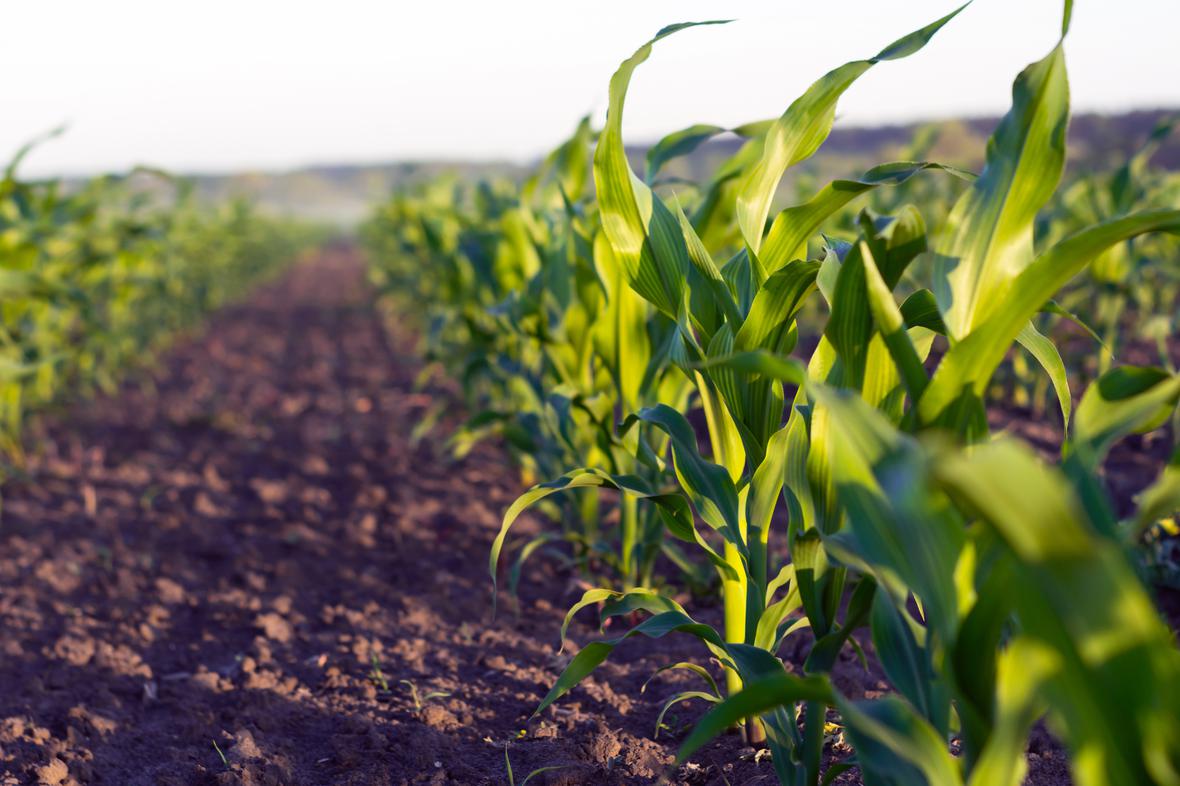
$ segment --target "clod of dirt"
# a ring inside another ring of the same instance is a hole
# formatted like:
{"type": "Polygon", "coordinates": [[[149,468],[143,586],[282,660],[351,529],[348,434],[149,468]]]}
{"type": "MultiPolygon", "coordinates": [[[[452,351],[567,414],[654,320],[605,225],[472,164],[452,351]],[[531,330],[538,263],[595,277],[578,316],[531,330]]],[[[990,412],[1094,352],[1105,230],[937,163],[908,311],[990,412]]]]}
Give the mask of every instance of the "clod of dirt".
{"type": "Polygon", "coordinates": [[[428,704],[420,711],[419,715],[423,723],[429,727],[443,732],[456,730],[462,725],[452,712],[438,704],[428,704]]]}
{"type": "Polygon", "coordinates": [[[53,758],[46,764],[40,767],[36,768],[35,773],[39,783],[43,786],[56,786],[66,780],[69,776],[69,771],[67,765],[61,759],[53,758]]]}
{"type": "Polygon", "coordinates": [[[73,666],[82,667],[89,663],[95,655],[96,645],[93,638],[67,635],[59,639],[52,648],[55,656],[73,666]]]}
{"type": "Polygon", "coordinates": [[[246,730],[240,730],[234,736],[235,742],[226,752],[227,758],[232,762],[244,762],[262,757],[262,753],[250,731],[246,730]]]}
{"type": "Polygon", "coordinates": [[[280,481],[268,481],[260,478],[256,478],[250,481],[251,488],[255,491],[261,501],[270,504],[279,504],[285,501],[288,495],[286,482],[280,481]]]}
{"type": "Polygon", "coordinates": [[[263,631],[267,638],[285,644],[291,640],[293,633],[292,627],[288,621],[278,614],[273,612],[259,615],[255,620],[255,625],[263,631]]]}
{"type": "Polygon", "coordinates": [[[169,605],[176,605],[184,603],[187,596],[187,593],[181,585],[175,581],[166,577],[161,577],[156,580],[155,584],[157,595],[162,602],[169,605]]]}
{"type": "Polygon", "coordinates": [[[484,662],[487,667],[494,670],[507,673],[514,673],[517,667],[502,656],[497,654],[486,658],[484,662]]]}
{"type": "Polygon", "coordinates": [[[583,759],[602,765],[609,765],[621,753],[624,747],[617,734],[600,722],[596,722],[596,730],[582,743],[580,752],[583,759]]]}
{"type": "Polygon", "coordinates": [[[670,755],[664,747],[653,740],[646,738],[633,739],[625,747],[623,754],[623,762],[634,775],[645,778],[655,778],[662,774],[675,760],[674,756],[670,755]]]}
{"type": "Polygon", "coordinates": [[[193,684],[197,685],[213,693],[219,693],[229,688],[226,683],[215,671],[210,671],[203,665],[199,667],[197,672],[193,674],[190,680],[193,684]]]}
{"type": "Polygon", "coordinates": [[[117,722],[100,714],[93,712],[82,706],[75,706],[69,710],[68,717],[86,727],[101,736],[105,736],[115,733],[118,728],[117,722]]]}

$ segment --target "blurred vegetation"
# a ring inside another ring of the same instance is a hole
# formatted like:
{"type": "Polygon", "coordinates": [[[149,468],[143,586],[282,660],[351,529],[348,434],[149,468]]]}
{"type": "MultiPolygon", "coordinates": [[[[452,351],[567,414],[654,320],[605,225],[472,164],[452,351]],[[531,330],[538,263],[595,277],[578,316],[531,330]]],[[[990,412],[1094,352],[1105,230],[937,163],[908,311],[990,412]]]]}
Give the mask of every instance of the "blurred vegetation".
{"type": "Polygon", "coordinates": [[[244,199],[229,199],[207,206],[194,197],[192,183],[157,170],[139,169],[125,175],[106,175],[83,181],[25,180],[18,175],[19,164],[36,142],[20,150],[0,176],[0,452],[19,465],[23,458],[22,439],[29,416],[60,400],[96,390],[112,392],[130,371],[147,365],[176,335],[199,324],[207,313],[237,298],[296,259],[300,252],[328,237],[326,230],[311,223],[270,216],[244,199]]]}

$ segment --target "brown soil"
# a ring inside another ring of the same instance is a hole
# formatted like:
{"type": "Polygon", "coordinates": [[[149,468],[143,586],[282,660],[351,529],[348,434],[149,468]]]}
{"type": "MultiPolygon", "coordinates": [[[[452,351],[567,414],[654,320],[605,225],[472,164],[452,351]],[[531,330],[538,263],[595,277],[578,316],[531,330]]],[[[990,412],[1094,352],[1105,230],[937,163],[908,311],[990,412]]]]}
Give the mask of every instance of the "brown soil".
{"type": "MultiPolygon", "coordinates": [[[[558,655],[556,637],[563,611],[580,592],[576,579],[538,558],[522,584],[521,614],[492,621],[485,558],[501,514],[520,488],[502,453],[486,444],[456,464],[430,439],[414,445],[409,434],[438,400],[453,401],[446,387],[415,392],[416,362],[405,330],[384,330],[354,254],[337,248],[215,318],[208,332],[171,350],[154,377],[106,399],[79,404],[34,433],[27,478],[5,489],[0,552],[0,783],[151,785],[221,784],[506,784],[505,747],[519,783],[535,767],[560,766],[533,779],[534,784],[649,784],[669,770],[676,744],[702,708],[677,706],[658,739],[651,738],[660,702],[693,679],[661,675],[644,694],[639,688],[658,666],[674,660],[705,660],[703,650],[684,639],[626,644],[595,675],[537,720],[527,718],[572,652],[558,655]]],[[[671,784],[773,784],[771,766],[731,735],[706,748],[689,766],[669,771],[671,784]]],[[[1068,783],[1064,756],[1040,731],[1030,751],[1031,784],[1068,783]]],[[[848,652],[834,674],[839,688],[854,697],[879,695],[887,686],[876,668],[865,671],[848,652]]],[[[589,625],[574,625],[570,638],[583,645],[596,634],[589,625]]],[[[827,755],[848,755],[837,741],[827,755]]]]}

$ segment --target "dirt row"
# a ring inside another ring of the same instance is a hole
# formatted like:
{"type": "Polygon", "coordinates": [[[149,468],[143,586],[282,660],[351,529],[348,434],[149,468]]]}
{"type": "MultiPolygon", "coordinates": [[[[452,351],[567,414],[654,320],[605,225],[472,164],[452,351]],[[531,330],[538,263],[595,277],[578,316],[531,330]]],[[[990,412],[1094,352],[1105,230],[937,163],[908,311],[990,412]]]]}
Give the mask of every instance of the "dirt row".
{"type": "MultiPolygon", "coordinates": [[[[116,784],[123,786],[209,784],[507,784],[506,751],[518,782],[536,767],[553,767],[532,784],[647,784],[670,772],[671,784],[773,784],[771,765],[732,735],[713,744],[686,766],[669,771],[677,742],[702,708],[677,705],[653,739],[661,700],[698,679],[686,673],[661,674],[644,693],[640,685],[668,660],[705,659],[703,650],[684,640],[629,644],[580,687],[537,720],[528,717],[572,653],[596,632],[576,624],[563,654],[556,639],[562,613],[581,591],[576,578],[539,559],[523,581],[521,612],[491,621],[486,552],[504,509],[521,489],[502,452],[485,444],[457,464],[443,455],[437,440],[413,441],[412,431],[438,403],[454,404],[447,387],[414,390],[418,366],[406,331],[384,327],[355,252],[340,247],[292,270],[284,279],[219,314],[203,334],[178,343],[154,373],[112,396],[80,402],[46,420],[34,438],[26,476],[4,488],[0,541],[0,784],[116,784]]],[[[1063,754],[1039,733],[1030,752],[1032,783],[1068,783],[1063,754]]],[[[865,671],[849,653],[834,675],[841,690],[854,697],[878,695],[888,687],[877,670],[865,671]]],[[[832,739],[828,757],[848,755],[842,740],[832,739]]],[[[441,428],[462,416],[452,405],[441,428]]],[[[798,662],[805,640],[785,655],[798,662]]]]}

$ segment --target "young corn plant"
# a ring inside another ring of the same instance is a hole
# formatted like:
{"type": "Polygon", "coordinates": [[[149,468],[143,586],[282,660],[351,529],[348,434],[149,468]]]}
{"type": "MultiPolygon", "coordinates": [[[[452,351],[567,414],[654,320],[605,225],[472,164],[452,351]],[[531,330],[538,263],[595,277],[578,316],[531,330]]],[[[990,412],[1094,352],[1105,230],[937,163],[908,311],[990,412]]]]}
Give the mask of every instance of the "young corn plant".
{"type": "MultiPolygon", "coordinates": [[[[551,154],[538,172],[517,191],[505,191],[501,198],[473,200],[469,209],[455,211],[440,202],[400,200],[382,221],[412,221],[402,240],[441,274],[423,299],[436,295],[439,306],[428,340],[433,357],[460,357],[457,373],[464,382],[469,404],[480,411],[451,438],[459,454],[489,435],[502,435],[515,450],[527,476],[555,475],[572,465],[602,465],[615,475],[629,474],[645,484],[653,470],[638,464],[626,437],[615,432],[620,413],[645,406],[657,397],[674,402],[687,392],[687,384],[669,372],[663,359],[671,330],[639,296],[630,291],[610,247],[601,238],[596,209],[582,194],[589,171],[590,124],[584,120],[570,139],[551,154]]],[[[595,489],[576,497],[557,498],[564,504],[550,511],[563,525],[561,532],[546,531],[520,548],[511,573],[514,588],[525,558],[556,539],[573,543],[576,560],[589,572],[627,588],[651,584],[655,558],[663,551],[684,567],[693,567],[664,540],[658,514],[624,497],[618,508],[617,546],[600,526],[602,506],[595,489]]],[[[419,273],[417,269],[380,269],[391,290],[419,273]]],[[[381,237],[380,224],[368,231],[381,237]]]]}
{"type": "MultiPolygon", "coordinates": [[[[822,77],[779,118],[731,129],[745,141],[701,186],[663,175],[669,163],[725,130],[701,124],[672,133],[649,150],[642,179],[629,166],[621,134],[624,100],[633,73],[660,39],[691,25],[667,27],[624,62],[611,80],[608,118],[593,152],[594,198],[579,188],[578,145],[563,145],[518,193],[503,188],[466,213],[441,200],[405,234],[423,236],[444,256],[443,307],[455,314],[452,349],[474,348],[470,374],[499,412],[491,421],[523,431],[520,453],[538,473],[581,467],[529,490],[507,511],[489,561],[493,579],[512,524],[525,509],[578,495],[592,503],[565,508],[560,517],[591,522],[604,487],[619,494],[618,582],[589,590],[568,613],[560,635],[580,610],[599,605],[603,619],[647,617],[629,630],[582,647],[537,709],[539,713],[575,686],[629,637],[686,633],[699,639],[725,670],[728,699],[702,665],[669,664],[701,676],[709,689],[676,694],[716,704],[682,746],[682,757],[743,719],[752,741],[765,736],[781,783],[825,784],[855,764],[867,783],[1014,784],[1022,781],[1028,729],[1043,715],[1072,753],[1075,780],[1083,784],[1177,782],[1177,651],[1138,582],[1127,554],[1142,533],[1180,508],[1180,452],[1140,497],[1135,513],[1119,521],[1100,478],[1102,459],[1118,438],[1177,418],[1178,381],[1172,368],[1113,366],[1091,383],[1076,408],[1061,352],[1039,328],[1055,317],[1088,323],[1086,269],[1117,279],[1147,271],[1151,280],[1173,257],[1180,216],[1169,182],[1145,179],[1143,153],[1108,186],[1117,199],[1086,214],[1072,195],[1054,202],[1065,161],[1068,91],[1062,43],[1016,78],[1011,109],[990,139],[980,177],[931,162],[906,161],[874,167],[859,178],[833,181],[768,220],[784,171],[813,155],[829,133],[839,95],[870,67],[920,50],[950,16],[822,77]],[[1034,383],[1054,392],[1067,432],[1059,465],[1049,466],[1018,443],[989,435],[986,402],[1015,347],[1041,368],[1034,383]],[[711,565],[720,579],[724,618],[719,630],[701,623],[663,592],[650,566],[658,553],[711,565]],[[864,626],[897,695],[862,703],[841,695],[826,677],[845,644],[861,652],[864,626]],[[823,770],[824,732],[835,712],[856,752],[823,770]],[[785,639],[806,627],[814,639],[799,673],[789,673],[777,655],[785,639]],[[790,564],[777,565],[771,537],[784,517],[790,564]],[[1105,264],[1120,249],[1135,248],[1136,267],[1105,264]],[[703,429],[687,417],[689,403],[703,411],[703,429]]],[[[587,544],[603,535],[579,524],[587,544]]]]}
{"type": "MultiPolygon", "coordinates": [[[[1135,336],[1155,341],[1161,364],[1170,367],[1174,364],[1166,340],[1176,332],[1177,318],[1175,304],[1180,296],[1180,242],[1170,236],[1156,235],[1118,243],[1099,256],[1090,267],[1085,287],[1073,287],[1059,298],[1064,307],[1084,315],[1100,334],[1102,350],[1097,365],[1098,374],[1108,371],[1119,353],[1123,336],[1135,336]]],[[[1168,117],[1160,121],[1134,155],[1112,172],[1083,176],[1063,191],[1056,210],[1050,211],[1040,233],[1053,241],[1086,225],[1124,214],[1141,205],[1170,206],[1180,201],[1180,180],[1173,174],[1151,170],[1149,163],[1153,155],[1171,134],[1180,118],[1168,117]]]]}
{"type": "MultiPolygon", "coordinates": [[[[1087,227],[1036,255],[1032,241],[1035,216],[1050,199],[1063,169],[1068,100],[1062,44],[1024,71],[1015,83],[1013,106],[989,142],[986,169],[956,204],[936,242],[933,289],[920,290],[900,305],[893,294],[897,270],[881,228],[895,226],[865,214],[856,245],[833,249],[824,262],[831,314],[787,427],[784,488],[804,531],[792,544],[796,577],[806,564],[862,577],[850,603],[870,624],[874,648],[899,695],[868,702],[850,702],[819,677],[820,690],[779,666],[707,715],[682,750],[682,757],[738,718],[781,711],[802,701],[835,706],[845,723],[866,783],[1021,783],[1024,770],[1023,750],[1031,725],[1048,709],[1050,722],[1072,751],[1074,776],[1081,783],[1169,783],[1176,778],[1180,716],[1172,686],[1157,692],[1143,685],[1174,685],[1180,655],[1137,580],[1124,551],[1124,538],[1180,504],[1172,466],[1145,495],[1134,521],[1117,524],[1094,472],[1112,441],[1134,429],[1149,428],[1174,411],[1180,384],[1167,370],[1122,367],[1101,378],[1082,399],[1060,469],[1050,468],[1012,442],[988,443],[983,398],[992,375],[1016,340],[1024,344],[1050,373],[1068,423],[1071,403],[1059,354],[1029,323],[1068,281],[1104,250],[1148,231],[1180,231],[1180,210],[1145,210],[1087,227]],[[923,358],[931,331],[947,336],[950,347],[929,375],[923,358]],[[901,379],[904,399],[880,395],[882,380],[901,379]],[[950,756],[947,743],[953,735],[963,742],[963,756],[950,756]]],[[[813,628],[823,607],[804,604],[813,628]]],[[[820,639],[808,660],[823,652],[820,639]]]]}
{"type": "MultiPolygon", "coordinates": [[[[622,65],[611,81],[609,117],[595,152],[595,179],[604,234],[623,266],[629,285],[676,327],[669,362],[691,381],[706,418],[712,461],[701,456],[693,428],[679,409],[664,403],[638,410],[624,421],[624,431],[648,429],[668,440],[676,491],[664,492],[588,467],[526,493],[506,514],[500,539],[526,505],[555,491],[574,487],[608,485],[653,504],[665,519],[670,534],[697,545],[721,576],[725,618],[723,635],[694,621],[679,605],[649,590],[620,593],[605,589],[590,590],[566,617],[591,604],[602,602],[604,618],[643,610],[654,615],[617,639],[588,645],[576,656],[538,710],[543,709],[580,681],[629,635],[660,636],[676,630],[696,635],[724,665],[730,692],[767,669],[783,636],[801,626],[786,618],[805,601],[839,596],[842,582],[814,591],[810,569],[801,577],[796,566],[768,576],[770,527],[783,479],[779,451],[786,432],[779,433],[785,406],[782,380],[759,366],[791,351],[796,339],[795,316],[816,285],[821,263],[791,260],[823,220],[857,196],[883,185],[896,184],[935,164],[909,163],[876,168],[861,180],[836,183],[810,203],[783,212],[766,234],[763,229],[772,198],[786,168],[811,156],[829,133],[839,95],[874,64],[916,53],[955,13],[889,45],[873,58],[849,63],[820,79],[767,129],[754,154],[739,153],[746,167],[739,177],[734,211],[744,244],[724,265],[718,264],[677,202],[669,206],[629,169],[621,137],[622,107],[631,75],[658,40],[690,25],[667,27],[622,65]],[[694,513],[723,539],[719,552],[695,529],[694,513]]],[[[792,717],[774,716],[770,742],[783,778],[802,783],[816,774],[823,729],[822,709],[813,709],[802,737],[792,717]]],[[[832,660],[856,623],[858,611],[842,627],[833,615],[815,632],[832,660]]],[[[662,466],[662,453],[641,437],[639,459],[662,466]]],[[[800,368],[778,362],[794,383],[802,380],[800,368]]],[[[762,739],[762,724],[755,722],[748,728],[752,739],[762,739]]]]}

